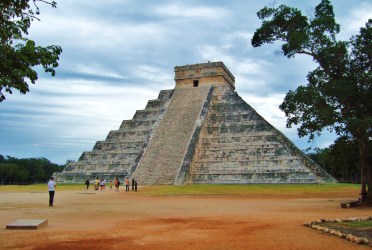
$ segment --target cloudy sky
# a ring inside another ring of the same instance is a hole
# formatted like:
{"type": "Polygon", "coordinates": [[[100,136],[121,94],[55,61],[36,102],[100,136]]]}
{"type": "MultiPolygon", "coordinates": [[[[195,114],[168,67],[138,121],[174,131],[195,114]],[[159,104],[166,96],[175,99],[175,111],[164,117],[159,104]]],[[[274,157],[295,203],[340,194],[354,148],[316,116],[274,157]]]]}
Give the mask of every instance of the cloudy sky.
{"type": "MultiPolygon", "coordinates": [[[[253,48],[250,43],[254,31],[261,25],[256,12],[266,5],[272,4],[273,0],[182,0],[94,0],[58,0],[57,10],[41,3],[41,22],[33,22],[28,36],[39,45],[59,45],[63,48],[56,77],[50,77],[39,70],[39,79],[35,85],[30,86],[30,92],[25,95],[16,93],[6,96],[7,100],[0,104],[0,154],[22,158],[27,157],[45,157],[56,163],[63,164],[68,160],[77,160],[83,151],[90,151],[97,140],[104,140],[110,130],[118,129],[122,120],[131,119],[136,110],[144,109],[148,100],[157,98],[160,90],[174,88],[174,66],[199,63],[210,61],[223,61],[236,78],[236,89],[239,95],[273,125],[279,129],[301,149],[312,147],[325,147],[332,143],[333,139],[332,135],[326,134],[309,144],[306,138],[298,138],[295,128],[289,129],[285,128],[286,117],[278,108],[288,90],[293,90],[300,84],[306,84],[306,73],[316,67],[310,58],[298,56],[291,60],[275,54],[280,45],[266,45],[260,48],[253,48]]],[[[337,21],[342,26],[338,39],[347,40],[363,26],[372,13],[372,4],[370,0],[338,0],[333,3],[337,21]]],[[[276,0],[276,5],[284,4],[299,8],[302,12],[310,15],[320,0],[299,1],[295,0],[276,0]]]]}

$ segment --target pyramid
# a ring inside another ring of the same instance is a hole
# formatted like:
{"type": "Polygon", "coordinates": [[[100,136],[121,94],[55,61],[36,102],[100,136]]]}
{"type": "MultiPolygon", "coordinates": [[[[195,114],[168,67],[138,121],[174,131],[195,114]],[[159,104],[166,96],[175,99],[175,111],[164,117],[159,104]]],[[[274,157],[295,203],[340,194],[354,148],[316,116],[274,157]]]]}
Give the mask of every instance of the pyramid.
{"type": "Polygon", "coordinates": [[[87,178],[100,178],[111,180],[116,177],[122,180],[126,177],[135,178],[140,185],[156,185],[160,184],[179,185],[196,183],[205,184],[219,184],[280,183],[310,183],[337,182],[334,178],[297,148],[289,139],[262,117],[235,92],[235,78],[222,62],[210,62],[206,63],[174,67],[176,85],[173,90],[161,90],[157,99],[148,101],[145,109],[137,111],[131,120],[124,120],[118,130],[111,130],[104,141],[97,141],[91,152],[84,152],[77,162],[69,163],[62,172],[54,174],[58,182],[82,182],[87,178]]]}

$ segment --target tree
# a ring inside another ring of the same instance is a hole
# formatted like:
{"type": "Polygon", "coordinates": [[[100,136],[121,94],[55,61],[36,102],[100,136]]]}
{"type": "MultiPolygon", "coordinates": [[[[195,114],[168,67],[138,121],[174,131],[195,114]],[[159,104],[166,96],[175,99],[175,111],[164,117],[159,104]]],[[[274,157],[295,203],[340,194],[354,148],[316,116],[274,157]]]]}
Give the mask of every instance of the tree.
{"type": "Polygon", "coordinates": [[[339,181],[341,182],[354,183],[360,183],[360,166],[358,148],[354,140],[350,140],[346,137],[339,137],[330,147],[322,149],[316,149],[316,151],[308,154],[308,156],[324,168],[325,170],[339,181]]]}
{"type": "Polygon", "coordinates": [[[14,164],[0,163],[0,171],[1,185],[4,185],[6,180],[10,177],[15,174],[17,167],[18,169],[18,165],[14,164]]]}
{"type": "Polygon", "coordinates": [[[4,156],[0,154],[0,163],[6,162],[5,161],[5,157],[4,156]]]}
{"type": "Polygon", "coordinates": [[[355,141],[358,145],[361,168],[361,178],[362,182],[361,193],[364,200],[372,201],[372,167],[368,160],[371,154],[367,149],[372,132],[372,85],[371,69],[372,65],[372,18],[367,22],[358,35],[354,36],[348,41],[336,41],[336,35],[340,30],[340,26],[336,23],[332,5],[329,0],[322,0],[320,4],[316,7],[312,18],[305,17],[298,9],[282,5],[278,7],[265,7],[257,13],[258,18],[262,20],[262,25],[255,32],[251,42],[254,47],[258,47],[264,44],[279,41],[283,42],[282,51],[286,57],[291,58],[299,54],[308,55],[319,65],[316,69],[308,73],[307,77],[308,83],[304,86],[300,86],[295,90],[287,93],[283,102],[279,107],[285,114],[287,118],[287,127],[294,125],[299,125],[298,132],[299,137],[308,136],[311,141],[325,130],[333,131],[339,136],[343,136],[355,141]]]}
{"type": "Polygon", "coordinates": [[[13,89],[19,90],[20,93],[25,94],[29,91],[29,86],[28,81],[34,84],[38,78],[38,73],[32,68],[41,64],[45,72],[55,76],[55,69],[58,65],[59,56],[62,51],[61,47],[53,45],[44,47],[40,46],[36,46],[35,42],[25,37],[28,33],[32,20],[41,20],[37,17],[40,13],[38,2],[46,3],[56,8],[56,1],[34,0],[2,0],[0,3],[0,103],[6,99],[4,91],[12,95],[13,89]]]}
{"type": "Polygon", "coordinates": [[[11,156],[7,156],[4,162],[0,164],[0,177],[5,181],[5,180],[9,183],[33,183],[42,181],[47,181],[54,172],[59,172],[63,170],[64,166],[55,164],[51,162],[45,158],[27,158],[19,159],[11,156]]]}
{"type": "Polygon", "coordinates": [[[358,146],[355,140],[350,140],[350,138],[344,137],[340,137],[330,146],[331,152],[331,156],[333,164],[333,170],[336,176],[343,182],[349,182],[360,183],[360,161],[358,151],[358,146]]]}

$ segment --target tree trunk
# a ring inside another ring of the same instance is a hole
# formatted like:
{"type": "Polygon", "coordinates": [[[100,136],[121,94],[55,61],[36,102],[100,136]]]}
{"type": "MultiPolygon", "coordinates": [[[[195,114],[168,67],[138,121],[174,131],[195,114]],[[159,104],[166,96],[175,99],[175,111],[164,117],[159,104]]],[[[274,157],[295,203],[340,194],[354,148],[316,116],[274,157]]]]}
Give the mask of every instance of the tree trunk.
{"type": "Polygon", "coordinates": [[[370,149],[368,146],[368,141],[364,141],[366,142],[365,153],[366,160],[365,160],[367,175],[367,184],[368,188],[367,193],[367,201],[370,203],[372,203],[372,164],[370,156],[370,149]]]}
{"type": "Polygon", "coordinates": [[[359,142],[360,163],[361,165],[361,199],[363,203],[369,201],[367,200],[372,201],[372,187],[371,178],[372,172],[371,174],[371,169],[368,169],[367,164],[368,166],[367,162],[366,139],[362,137],[358,140],[359,142]],[[368,186],[368,193],[367,190],[367,184],[368,186]]]}

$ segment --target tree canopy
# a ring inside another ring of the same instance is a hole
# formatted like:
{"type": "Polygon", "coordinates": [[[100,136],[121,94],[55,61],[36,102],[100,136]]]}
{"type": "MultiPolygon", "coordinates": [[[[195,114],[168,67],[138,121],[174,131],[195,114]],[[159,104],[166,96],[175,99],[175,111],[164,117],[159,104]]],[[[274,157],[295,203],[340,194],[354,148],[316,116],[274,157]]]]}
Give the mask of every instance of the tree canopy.
{"type": "Polygon", "coordinates": [[[315,152],[309,153],[308,156],[325,169],[325,170],[339,181],[349,183],[360,183],[360,165],[358,149],[356,142],[345,137],[339,137],[330,147],[321,149],[317,148],[315,152]]]}
{"type": "Polygon", "coordinates": [[[45,47],[37,46],[35,42],[27,38],[29,28],[33,20],[40,20],[37,16],[41,13],[38,4],[41,2],[49,5],[56,9],[56,1],[36,0],[2,0],[0,3],[0,102],[5,101],[5,92],[12,94],[14,88],[25,95],[29,90],[29,83],[35,84],[38,78],[38,75],[34,67],[39,65],[42,66],[46,73],[50,73],[53,77],[55,74],[55,69],[58,65],[59,56],[62,51],[60,46],[51,45],[45,47]]]}
{"type": "Polygon", "coordinates": [[[4,157],[0,154],[0,180],[2,185],[6,183],[9,184],[26,184],[38,182],[43,182],[48,180],[54,172],[59,172],[63,170],[64,166],[52,163],[48,159],[44,158],[26,158],[20,159],[10,156],[4,157]]]}
{"type": "Polygon", "coordinates": [[[318,65],[316,69],[308,73],[307,78],[308,84],[299,86],[296,90],[287,93],[283,102],[279,107],[285,114],[287,118],[287,128],[297,124],[299,137],[308,136],[312,140],[326,129],[334,132],[339,136],[355,140],[359,148],[361,168],[362,190],[363,197],[372,200],[372,167],[370,161],[371,153],[367,150],[372,134],[372,77],[371,73],[372,61],[372,19],[368,20],[365,26],[361,28],[359,34],[354,36],[348,41],[340,41],[335,38],[340,29],[340,25],[336,23],[333,8],[329,0],[323,0],[316,7],[312,18],[305,16],[297,9],[282,5],[278,7],[265,7],[257,13],[258,18],[262,20],[262,25],[255,32],[251,42],[255,48],[276,41],[283,42],[281,49],[286,57],[291,58],[298,54],[309,55],[318,65]],[[367,196],[367,182],[369,188],[367,196]]]}

